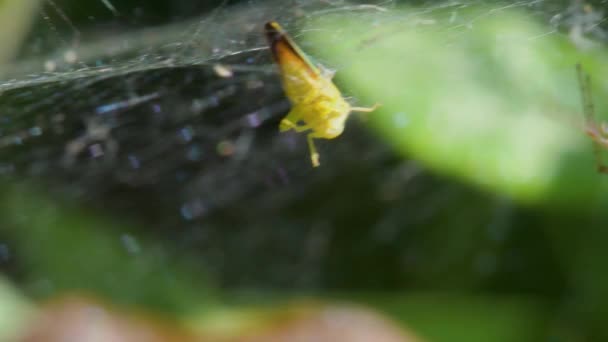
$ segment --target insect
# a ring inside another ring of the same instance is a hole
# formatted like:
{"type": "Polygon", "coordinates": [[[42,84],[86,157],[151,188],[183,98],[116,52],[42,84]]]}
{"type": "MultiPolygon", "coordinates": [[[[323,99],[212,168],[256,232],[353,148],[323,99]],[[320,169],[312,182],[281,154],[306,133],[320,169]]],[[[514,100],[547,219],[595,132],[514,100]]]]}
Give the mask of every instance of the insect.
{"type": "Polygon", "coordinates": [[[344,129],[345,122],[351,112],[372,112],[380,105],[376,104],[372,107],[352,107],[343,97],[341,93],[332,81],[332,75],[322,71],[310,62],[302,51],[292,40],[281,26],[277,22],[271,21],[265,24],[265,32],[273,58],[279,68],[284,90],[292,105],[291,111],[281,121],[279,127],[280,132],[292,130],[299,132],[308,132],[307,139],[311,160],[313,167],[319,166],[319,155],[314,143],[314,139],[333,139],[340,135],[344,129]]]}
{"type": "Polygon", "coordinates": [[[608,166],[604,165],[601,156],[601,147],[608,148],[608,127],[604,121],[598,125],[595,118],[595,110],[591,94],[591,85],[590,76],[584,72],[580,64],[577,64],[577,75],[581,93],[585,122],[585,133],[590,136],[594,143],[594,151],[596,162],[598,172],[608,174],[608,166]]]}

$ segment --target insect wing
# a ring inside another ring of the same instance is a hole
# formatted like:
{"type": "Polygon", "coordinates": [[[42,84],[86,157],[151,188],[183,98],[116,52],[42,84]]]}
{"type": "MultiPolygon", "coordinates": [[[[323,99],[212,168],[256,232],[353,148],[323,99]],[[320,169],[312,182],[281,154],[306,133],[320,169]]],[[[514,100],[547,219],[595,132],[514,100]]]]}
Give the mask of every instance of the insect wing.
{"type": "Polygon", "coordinates": [[[286,94],[294,103],[312,94],[318,92],[319,88],[324,84],[319,69],[312,65],[305,55],[289,37],[279,24],[275,22],[269,22],[265,25],[266,35],[273,57],[280,69],[286,94]]]}

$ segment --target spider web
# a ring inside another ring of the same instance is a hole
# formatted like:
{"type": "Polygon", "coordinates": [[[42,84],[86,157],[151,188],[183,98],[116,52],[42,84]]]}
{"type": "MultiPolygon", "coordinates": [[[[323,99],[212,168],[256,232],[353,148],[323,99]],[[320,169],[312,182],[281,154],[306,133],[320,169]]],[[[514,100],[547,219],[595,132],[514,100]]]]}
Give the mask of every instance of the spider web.
{"type": "MultiPolygon", "coordinates": [[[[355,287],[367,288],[392,284],[396,287],[411,280],[411,276],[373,268],[379,262],[389,270],[411,269],[423,283],[425,270],[415,270],[421,260],[435,259],[436,274],[451,267],[448,254],[442,255],[439,235],[443,217],[473,221],[479,243],[470,242],[462,262],[471,264],[472,272],[482,279],[496,272],[498,255],[504,249],[514,210],[508,201],[489,199],[465,186],[435,177],[415,162],[401,159],[354,121],[341,138],[321,145],[324,164],[318,171],[310,168],[304,136],[277,133],[278,122],[289,109],[262,35],[263,22],[276,18],[299,40],[299,24],[309,18],[336,12],[348,12],[365,20],[380,12],[385,20],[407,20],[426,30],[424,18],[436,11],[451,10],[455,18],[463,8],[488,4],[484,1],[408,2],[415,8],[407,18],[393,16],[396,1],[247,1],[233,4],[225,1],[187,16],[185,11],[174,18],[150,23],[139,16],[145,8],[127,9],[110,0],[100,0],[87,20],[77,20],[71,3],[54,0],[41,4],[40,19],[22,47],[18,61],[3,69],[5,82],[0,83],[0,173],[8,179],[33,181],[56,196],[64,196],[114,216],[136,218],[147,230],[169,240],[175,250],[193,251],[203,257],[203,269],[228,286],[281,286],[292,288],[340,287],[356,281],[355,287]],[[367,282],[356,277],[361,267],[370,273],[367,282]],[[431,243],[417,247],[413,241],[426,236],[431,243]],[[369,198],[352,203],[361,194],[369,194],[369,198]],[[477,207],[462,199],[472,199],[477,207]],[[491,247],[480,247],[490,240],[491,247]],[[262,272],[258,265],[268,265],[262,272]]],[[[605,39],[602,16],[585,10],[584,3],[577,1],[560,3],[530,0],[493,4],[489,13],[519,6],[531,12],[553,29],[546,34],[568,34],[583,46],[593,38],[605,39]]],[[[447,26],[447,34],[469,29],[466,22],[447,26]]],[[[339,71],[348,67],[348,61],[330,67],[339,71]]]]}

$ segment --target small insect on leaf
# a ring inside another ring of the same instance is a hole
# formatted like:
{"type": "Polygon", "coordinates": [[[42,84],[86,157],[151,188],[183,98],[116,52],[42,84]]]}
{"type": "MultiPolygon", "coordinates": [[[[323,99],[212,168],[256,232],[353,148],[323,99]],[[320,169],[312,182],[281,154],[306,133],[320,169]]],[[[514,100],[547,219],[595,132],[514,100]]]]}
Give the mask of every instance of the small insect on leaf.
{"type": "Polygon", "coordinates": [[[340,135],[344,129],[345,122],[351,112],[371,112],[378,108],[377,104],[372,107],[352,107],[343,97],[341,93],[331,80],[332,74],[323,72],[309,61],[300,49],[277,22],[272,21],[265,24],[265,32],[274,61],[278,65],[284,90],[292,106],[291,110],[281,122],[279,128],[281,132],[292,130],[299,132],[308,132],[307,139],[310,152],[312,165],[315,167],[319,166],[319,155],[314,144],[314,138],[332,139],[340,135]]]}
{"type": "Polygon", "coordinates": [[[608,126],[603,122],[600,124],[597,123],[595,117],[595,108],[592,97],[591,90],[591,83],[590,76],[584,72],[580,64],[577,64],[577,75],[580,88],[585,119],[585,131],[588,136],[590,136],[594,144],[594,151],[597,169],[598,172],[608,174],[608,166],[604,165],[601,156],[601,148],[608,149],[608,126]]]}

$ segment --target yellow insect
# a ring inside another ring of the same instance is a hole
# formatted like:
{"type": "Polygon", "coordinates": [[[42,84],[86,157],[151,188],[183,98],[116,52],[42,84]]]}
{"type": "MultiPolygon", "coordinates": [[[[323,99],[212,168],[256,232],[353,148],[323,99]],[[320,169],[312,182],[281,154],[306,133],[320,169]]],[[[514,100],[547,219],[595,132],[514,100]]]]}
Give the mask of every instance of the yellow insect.
{"type": "Polygon", "coordinates": [[[279,130],[283,132],[293,129],[297,132],[309,131],[307,138],[313,167],[319,166],[319,156],[313,140],[318,138],[329,139],[335,138],[343,132],[346,119],[351,112],[371,112],[378,108],[377,104],[370,108],[360,107],[352,107],[343,97],[340,91],[332,82],[332,76],[322,72],[308,60],[303,52],[298,48],[285,31],[277,22],[272,21],[265,24],[265,33],[274,59],[280,70],[284,90],[292,105],[291,111],[287,115],[280,123],[279,130]]]}

